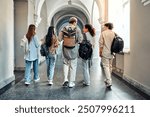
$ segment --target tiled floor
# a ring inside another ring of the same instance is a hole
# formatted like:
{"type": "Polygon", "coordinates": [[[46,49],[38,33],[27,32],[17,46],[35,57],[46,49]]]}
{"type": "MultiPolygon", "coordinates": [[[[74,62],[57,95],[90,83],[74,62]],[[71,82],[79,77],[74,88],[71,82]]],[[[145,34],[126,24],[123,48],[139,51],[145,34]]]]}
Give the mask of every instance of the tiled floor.
{"type": "MultiPolygon", "coordinates": [[[[28,87],[24,85],[24,80],[22,80],[15,85],[11,87],[11,88],[1,95],[0,94],[0,99],[3,100],[140,100],[147,99],[142,96],[142,95],[138,93],[127,85],[124,82],[113,76],[112,75],[113,83],[112,90],[108,90],[106,89],[103,81],[105,76],[100,66],[100,62],[99,58],[94,58],[93,63],[90,70],[91,80],[91,85],[89,86],[83,86],[82,83],[82,77],[83,79],[82,72],[81,59],[78,60],[78,64],[76,80],[76,86],[73,88],[66,88],[62,87],[63,80],[62,75],[62,67],[63,67],[61,58],[59,58],[56,65],[54,78],[54,82],[53,86],[49,86],[47,83],[46,74],[46,64],[45,62],[41,65],[39,70],[40,72],[41,82],[37,83],[32,82],[30,86],[28,86],[28,87]]],[[[19,77],[24,77],[24,73],[20,74],[19,73],[19,77]]]]}

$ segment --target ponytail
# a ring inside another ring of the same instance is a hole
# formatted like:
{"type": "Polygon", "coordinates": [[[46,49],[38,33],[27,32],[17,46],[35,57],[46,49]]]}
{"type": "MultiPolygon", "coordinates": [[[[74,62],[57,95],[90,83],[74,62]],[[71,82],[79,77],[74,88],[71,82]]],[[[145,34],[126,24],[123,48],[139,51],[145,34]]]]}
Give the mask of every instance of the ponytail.
{"type": "Polygon", "coordinates": [[[86,24],[85,26],[86,30],[87,28],[92,37],[96,36],[95,35],[95,30],[91,24],[86,24]]]}

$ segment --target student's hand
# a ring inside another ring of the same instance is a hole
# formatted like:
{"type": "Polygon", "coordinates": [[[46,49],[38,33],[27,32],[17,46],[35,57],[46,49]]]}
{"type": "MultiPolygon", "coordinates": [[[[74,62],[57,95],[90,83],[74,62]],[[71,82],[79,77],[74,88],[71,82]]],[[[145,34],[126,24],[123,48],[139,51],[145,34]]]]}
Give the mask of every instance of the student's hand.
{"type": "Polygon", "coordinates": [[[100,51],[99,56],[102,57],[102,52],[101,53],[100,51]]]}
{"type": "Polygon", "coordinates": [[[95,45],[92,45],[92,48],[95,48],[95,45]]]}
{"type": "Polygon", "coordinates": [[[103,48],[100,48],[99,52],[99,56],[102,57],[102,54],[103,48]]]}

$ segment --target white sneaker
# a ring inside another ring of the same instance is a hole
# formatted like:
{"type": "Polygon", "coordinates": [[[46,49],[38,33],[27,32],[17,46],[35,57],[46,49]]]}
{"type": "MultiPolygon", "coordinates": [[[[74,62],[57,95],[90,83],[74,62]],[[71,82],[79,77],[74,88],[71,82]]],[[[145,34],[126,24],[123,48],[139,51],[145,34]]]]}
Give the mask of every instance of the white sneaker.
{"type": "Polygon", "coordinates": [[[39,82],[40,81],[40,77],[37,77],[39,78],[34,80],[35,82],[39,82]]]}
{"type": "Polygon", "coordinates": [[[49,85],[53,85],[53,80],[48,80],[49,84],[49,85]]]}
{"type": "Polygon", "coordinates": [[[30,82],[25,82],[25,85],[30,85],[30,82]]]}
{"type": "Polygon", "coordinates": [[[73,88],[75,85],[75,83],[73,82],[69,82],[69,88],[73,88]]]}
{"type": "Polygon", "coordinates": [[[83,85],[86,86],[90,86],[90,84],[88,83],[83,82],[83,85]]]}

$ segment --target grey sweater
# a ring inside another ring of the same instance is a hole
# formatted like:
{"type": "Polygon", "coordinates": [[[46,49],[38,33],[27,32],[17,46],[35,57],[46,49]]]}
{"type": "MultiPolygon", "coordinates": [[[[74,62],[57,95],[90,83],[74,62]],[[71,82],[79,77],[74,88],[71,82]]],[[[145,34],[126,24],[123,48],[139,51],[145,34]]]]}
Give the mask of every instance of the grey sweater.
{"type": "MultiPolygon", "coordinates": [[[[71,49],[65,47],[61,48],[63,49],[63,54],[65,58],[69,60],[73,60],[73,59],[77,58],[78,52],[78,43],[79,43],[83,40],[83,36],[80,29],[79,28],[74,26],[75,25],[70,24],[67,26],[66,27],[67,30],[70,26],[72,29],[76,28],[76,41],[77,39],[76,43],[77,42],[75,47],[71,49]]],[[[62,41],[64,36],[62,30],[63,32],[63,28],[59,35],[59,41],[62,41]]]]}

